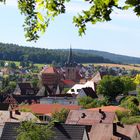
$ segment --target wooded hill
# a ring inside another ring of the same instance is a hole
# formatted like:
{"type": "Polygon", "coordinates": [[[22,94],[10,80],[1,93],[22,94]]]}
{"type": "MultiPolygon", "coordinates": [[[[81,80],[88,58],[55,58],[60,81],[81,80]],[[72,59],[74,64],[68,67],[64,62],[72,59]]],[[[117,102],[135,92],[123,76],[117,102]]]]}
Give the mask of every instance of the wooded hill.
{"type": "MultiPolygon", "coordinates": [[[[69,50],[70,49],[63,50],[47,49],[39,48],[29,47],[21,46],[13,44],[8,44],[0,43],[0,60],[18,61],[30,61],[36,63],[44,63],[49,64],[53,62],[64,64],[66,61],[68,56],[69,50]]],[[[73,51],[73,58],[75,62],[80,63],[113,63],[113,61],[104,58],[100,56],[94,55],[96,54],[92,54],[86,53],[86,54],[79,52],[73,51]]]]}
{"type": "Polygon", "coordinates": [[[76,49],[73,51],[81,53],[85,53],[94,55],[101,56],[112,61],[116,63],[131,64],[140,64],[140,58],[138,57],[134,57],[122,55],[111,53],[103,51],[91,50],[84,50],[80,49],[76,49]]]}
{"type": "MultiPolygon", "coordinates": [[[[69,50],[70,49],[48,49],[29,47],[16,45],[14,44],[8,44],[0,43],[0,60],[19,61],[30,61],[36,63],[47,63],[49,64],[53,62],[54,60],[57,64],[58,63],[64,64],[66,61],[68,56],[69,50]]],[[[131,57],[122,55],[119,55],[111,53],[101,51],[91,50],[73,49],[73,55],[74,61],[76,61],[78,63],[116,63],[135,64],[140,64],[140,58],[135,57],[131,57]]]]}

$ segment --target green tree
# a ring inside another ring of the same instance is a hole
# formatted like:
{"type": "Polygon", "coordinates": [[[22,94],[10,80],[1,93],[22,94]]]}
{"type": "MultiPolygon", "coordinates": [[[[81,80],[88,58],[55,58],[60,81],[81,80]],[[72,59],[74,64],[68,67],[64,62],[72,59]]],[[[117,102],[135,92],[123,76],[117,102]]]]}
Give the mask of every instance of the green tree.
{"type": "Polygon", "coordinates": [[[104,76],[103,79],[102,79],[97,87],[97,92],[98,94],[102,94],[110,100],[115,100],[116,96],[118,96],[118,95],[123,93],[124,91],[124,85],[123,83],[119,77],[109,76],[104,76]]]}
{"type": "MultiPolygon", "coordinates": [[[[19,7],[21,13],[25,15],[24,28],[25,32],[25,36],[29,42],[30,41],[34,40],[35,42],[39,37],[40,36],[39,32],[44,33],[49,24],[54,18],[55,17],[66,12],[66,8],[65,4],[73,0],[18,0],[18,9],[19,7]]],[[[88,10],[84,10],[76,16],[73,17],[73,23],[74,23],[77,28],[78,26],[79,35],[83,35],[85,32],[87,23],[95,24],[99,22],[103,22],[112,20],[111,19],[111,13],[116,10],[114,9],[126,10],[130,8],[132,8],[134,12],[135,12],[137,16],[140,16],[140,1],[138,0],[125,0],[124,6],[118,4],[122,0],[85,0],[85,3],[89,3],[89,8],[88,10]]],[[[0,0],[1,2],[5,2],[7,0],[0,0]]]]}
{"type": "Polygon", "coordinates": [[[52,115],[52,120],[55,121],[63,123],[65,123],[66,120],[69,112],[70,110],[64,108],[59,111],[54,112],[52,115]]]}
{"type": "Polygon", "coordinates": [[[33,78],[31,82],[33,86],[34,87],[36,87],[34,88],[38,87],[39,81],[39,79],[35,78],[34,79],[33,78]]]}
{"type": "Polygon", "coordinates": [[[140,74],[137,74],[134,81],[136,84],[136,85],[140,85],[140,74]]]}
{"type": "Polygon", "coordinates": [[[131,91],[136,89],[136,84],[134,83],[134,79],[130,77],[126,76],[122,77],[121,78],[121,79],[124,85],[124,92],[122,93],[127,94],[128,94],[128,91],[131,91]]]}
{"type": "Polygon", "coordinates": [[[37,124],[31,121],[25,121],[24,123],[23,121],[17,131],[19,133],[17,137],[17,140],[50,140],[53,136],[54,134],[52,130],[51,130],[53,125],[51,123],[47,125],[39,124],[37,124]]]}
{"type": "Polygon", "coordinates": [[[139,107],[139,102],[137,97],[131,96],[127,96],[123,101],[122,99],[121,106],[123,107],[130,110],[131,115],[135,115],[139,114],[139,109],[138,105],[139,107]]]}
{"type": "Polygon", "coordinates": [[[108,99],[106,98],[102,100],[94,99],[88,96],[83,97],[79,98],[78,99],[78,104],[84,108],[86,109],[90,108],[94,108],[103,106],[108,105],[108,99]]]}

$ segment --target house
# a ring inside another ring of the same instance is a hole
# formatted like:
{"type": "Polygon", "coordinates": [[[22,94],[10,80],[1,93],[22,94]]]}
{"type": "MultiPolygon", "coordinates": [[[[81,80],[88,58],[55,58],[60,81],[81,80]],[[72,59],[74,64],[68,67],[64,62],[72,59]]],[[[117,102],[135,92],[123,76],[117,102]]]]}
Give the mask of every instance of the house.
{"type": "Polygon", "coordinates": [[[35,121],[40,122],[37,118],[38,117],[34,116],[31,112],[20,112],[17,110],[11,111],[13,110],[7,111],[1,111],[0,109],[0,124],[4,125],[5,122],[19,122],[27,120],[37,120],[35,121]]]}
{"type": "Polygon", "coordinates": [[[13,94],[18,95],[33,95],[37,94],[38,90],[33,88],[32,88],[31,84],[26,82],[27,83],[18,83],[15,90],[13,94]]]}
{"type": "Polygon", "coordinates": [[[75,96],[71,94],[60,94],[56,95],[51,95],[47,97],[44,97],[40,99],[40,104],[52,104],[56,103],[65,105],[76,104],[77,104],[76,96],[75,96]]]}
{"type": "Polygon", "coordinates": [[[93,125],[89,134],[89,136],[90,140],[140,140],[140,135],[137,125],[124,125],[120,124],[122,125],[115,123],[111,124],[107,124],[99,123],[101,124],[97,124],[93,125]]]}
{"type": "Polygon", "coordinates": [[[105,112],[100,109],[101,110],[96,111],[84,110],[71,110],[69,113],[65,123],[68,124],[86,125],[92,125],[102,123],[108,124],[107,123],[113,124],[111,123],[118,121],[116,114],[113,112],[105,112]]]}
{"type": "MultiPolygon", "coordinates": [[[[12,111],[1,111],[0,109],[0,138],[5,124],[7,122],[18,122],[30,120],[34,120],[39,123],[40,123],[39,119],[36,117],[30,112],[19,112],[18,110],[12,111]]],[[[10,138],[11,138],[9,134],[8,136],[10,138]]]]}
{"type": "Polygon", "coordinates": [[[54,104],[33,104],[29,105],[25,105],[18,107],[21,109],[30,109],[32,113],[33,112],[37,116],[41,119],[40,120],[44,121],[48,121],[50,119],[51,115],[57,111],[59,111],[64,108],[70,110],[77,110],[81,109],[81,107],[77,105],[70,105],[54,104]]]}
{"type": "MultiPolygon", "coordinates": [[[[52,138],[50,139],[53,140],[89,140],[88,137],[88,135],[86,131],[86,127],[81,125],[82,126],[74,125],[69,125],[65,124],[55,123],[52,129],[54,132],[54,134],[52,138]]],[[[1,140],[16,140],[18,134],[17,129],[19,128],[20,124],[21,123],[17,123],[7,122],[4,127],[3,132],[2,130],[1,140]]],[[[40,125],[48,125],[46,124],[37,124],[40,125]]]]}
{"type": "Polygon", "coordinates": [[[96,91],[96,83],[95,83],[91,80],[89,81],[88,81],[84,84],[75,84],[70,90],[69,89],[67,93],[70,94],[74,94],[78,95],[82,88],[90,88],[88,87],[92,88],[93,91],[96,91]]]}
{"type": "Polygon", "coordinates": [[[92,79],[93,82],[97,84],[99,84],[99,83],[101,80],[103,76],[98,70],[97,74],[96,72],[92,79]]]}
{"type": "Polygon", "coordinates": [[[27,104],[40,103],[40,99],[45,96],[41,96],[29,95],[25,95],[21,96],[17,95],[12,95],[15,100],[16,100],[17,104],[23,104],[21,103],[27,104]]]}
{"type": "Polygon", "coordinates": [[[9,104],[12,109],[16,107],[17,107],[18,102],[16,100],[13,96],[14,95],[7,95],[7,96],[3,102],[4,103],[9,104]]]}
{"type": "Polygon", "coordinates": [[[10,105],[7,103],[0,103],[0,110],[7,110],[7,112],[10,108],[10,105]]]}
{"type": "Polygon", "coordinates": [[[77,98],[82,98],[80,97],[88,96],[94,99],[97,98],[98,98],[98,97],[95,91],[90,87],[84,87],[86,88],[82,88],[77,96],[77,98]]]}
{"type": "Polygon", "coordinates": [[[84,86],[84,84],[76,84],[69,90],[68,90],[67,94],[76,94],[77,95],[84,86]]]}

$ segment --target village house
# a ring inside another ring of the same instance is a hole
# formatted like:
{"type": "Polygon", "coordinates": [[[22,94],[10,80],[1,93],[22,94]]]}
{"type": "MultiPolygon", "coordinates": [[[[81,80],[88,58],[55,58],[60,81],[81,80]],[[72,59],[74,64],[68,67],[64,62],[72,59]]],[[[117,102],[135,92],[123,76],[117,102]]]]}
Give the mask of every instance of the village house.
{"type": "Polygon", "coordinates": [[[13,93],[15,95],[36,95],[38,91],[38,89],[33,88],[31,84],[32,83],[28,83],[26,82],[24,83],[18,83],[13,93]]]}
{"type": "MultiPolygon", "coordinates": [[[[81,125],[82,126],[74,125],[69,125],[65,124],[55,123],[52,129],[53,129],[54,134],[52,138],[50,139],[53,140],[89,140],[88,135],[86,129],[86,127],[81,125]]],[[[4,128],[2,132],[1,139],[2,140],[16,140],[18,134],[17,129],[19,128],[20,124],[21,123],[6,122],[4,128]]],[[[40,125],[47,125],[46,123],[44,124],[37,124],[40,125]]]]}
{"type": "Polygon", "coordinates": [[[41,121],[45,122],[50,120],[52,114],[56,112],[57,111],[59,111],[64,108],[64,109],[73,110],[77,110],[81,109],[81,106],[75,105],[70,105],[54,104],[33,104],[29,105],[25,105],[18,107],[21,109],[28,109],[32,111],[30,112],[33,112],[41,121]]]}

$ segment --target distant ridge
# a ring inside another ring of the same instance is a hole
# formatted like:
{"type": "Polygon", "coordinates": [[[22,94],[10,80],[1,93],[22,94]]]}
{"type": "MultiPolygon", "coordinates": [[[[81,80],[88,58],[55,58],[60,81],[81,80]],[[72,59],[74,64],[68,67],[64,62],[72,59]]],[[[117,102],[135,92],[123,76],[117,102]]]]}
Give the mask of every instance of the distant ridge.
{"type": "Polygon", "coordinates": [[[82,53],[86,53],[94,55],[101,56],[105,58],[115,62],[116,63],[131,64],[140,64],[140,58],[139,57],[135,57],[123,55],[121,55],[113,53],[106,52],[104,51],[90,50],[75,49],[74,50],[74,51],[82,53]]]}
{"type": "MultiPolygon", "coordinates": [[[[48,49],[31,47],[21,46],[15,44],[1,43],[0,44],[0,60],[19,61],[31,61],[35,63],[47,63],[49,64],[53,62],[64,64],[66,62],[69,50],[70,49],[48,49]]],[[[73,49],[73,56],[75,61],[79,63],[113,63],[132,64],[140,64],[140,58],[136,57],[132,57],[128,56],[115,54],[107,52],[94,50],[87,50],[77,49],[73,49]]]]}

